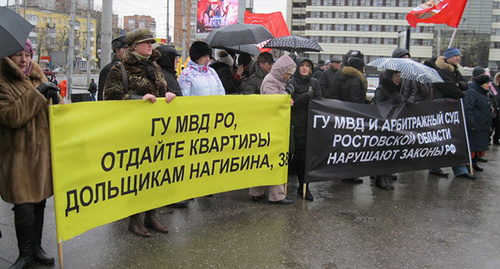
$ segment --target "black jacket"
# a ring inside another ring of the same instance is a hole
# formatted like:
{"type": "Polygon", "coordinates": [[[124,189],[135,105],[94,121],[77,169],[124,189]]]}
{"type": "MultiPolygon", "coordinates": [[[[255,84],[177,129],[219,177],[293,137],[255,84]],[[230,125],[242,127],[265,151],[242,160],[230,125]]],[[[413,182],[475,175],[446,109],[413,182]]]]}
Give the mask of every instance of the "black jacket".
{"type": "Polygon", "coordinates": [[[224,87],[226,94],[237,94],[240,92],[239,89],[239,83],[234,77],[229,66],[225,63],[221,62],[217,62],[211,65],[210,65],[217,73],[224,87]]]}
{"type": "Polygon", "coordinates": [[[340,88],[340,100],[353,103],[366,103],[367,81],[363,73],[356,69],[347,65],[346,67],[342,68],[341,71],[335,74],[334,78],[339,78],[334,82],[339,84],[340,88]]]}
{"type": "Polygon", "coordinates": [[[324,98],[335,99],[340,99],[340,92],[335,89],[334,87],[335,83],[334,79],[335,75],[338,71],[339,70],[332,68],[330,68],[325,71],[321,73],[321,75],[319,79],[320,87],[321,87],[322,95],[324,98]]]}
{"type": "MultiPolygon", "coordinates": [[[[310,75],[306,77],[300,75],[299,68],[297,68],[294,75],[287,83],[287,88],[294,87],[291,96],[294,101],[294,103],[291,109],[291,123],[294,127],[294,140],[296,149],[303,149],[306,147],[307,135],[307,125],[309,106],[309,101],[312,99],[321,99],[321,92],[318,80],[317,80],[310,75]]],[[[307,58],[299,57],[296,61],[298,67],[303,61],[309,61],[311,66],[313,66],[312,62],[307,58]]]]}
{"type": "Polygon", "coordinates": [[[433,99],[441,99],[445,98],[458,99],[464,97],[464,91],[466,91],[468,87],[467,81],[464,79],[458,69],[458,66],[454,66],[445,61],[444,56],[440,56],[436,61],[436,65],[438,68],[438,72],[444,82],[442,83],[437,83],[433,84],[433,99]]]}
{"type": "Polygon", "coordinates": [[[174,48],[170,46],[160,46],[157,50],[161,52],[161,57],[158,59],[156,61],[161,68],[166,81],[168,85],[168,91],[172,92],[178,96],[182,96],[182,92],[177,80],[177,76],[175,66],[175,57],[177,57],[176,53],[174,48]]]}
{"type": "Polygon", "coordinates": [[[392,80],[393,72],[389,72],[385,71],[380,74],[380,81],[379,85],[375,91],[374,99],[374,103],[380,103],[389,102],[392,104],[396,105],[400,104],[402,100],[402,96],[400,93],[401,85],[396,85],[392,80]]]}

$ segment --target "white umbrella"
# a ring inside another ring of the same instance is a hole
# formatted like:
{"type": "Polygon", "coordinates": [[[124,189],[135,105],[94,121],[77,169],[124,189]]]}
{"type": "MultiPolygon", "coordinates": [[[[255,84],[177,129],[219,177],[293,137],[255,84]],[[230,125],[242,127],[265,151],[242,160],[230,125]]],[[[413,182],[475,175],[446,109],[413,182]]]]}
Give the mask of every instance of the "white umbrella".
{"type": "Polygon", "coordinates": [[[415,81],[422,83],[435,83],[444,82],[436,70],[419,63],[411,59],[407,58],[379,58],[367,64],[368,66],[372,66],[382,70],[393,70],[401,72],[401,77],[407,79],[415,81]]]}

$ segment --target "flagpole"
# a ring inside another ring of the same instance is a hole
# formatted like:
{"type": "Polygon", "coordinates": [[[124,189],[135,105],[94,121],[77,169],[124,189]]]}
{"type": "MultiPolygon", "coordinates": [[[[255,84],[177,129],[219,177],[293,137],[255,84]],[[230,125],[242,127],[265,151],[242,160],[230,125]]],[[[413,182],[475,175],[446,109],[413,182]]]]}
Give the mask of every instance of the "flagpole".
{"type": "Polygon", "coordinates": [[[454,29],[451,39],[449,43],[448,48],[450,48],[453,42],[456,35],[456,34],[458,27],[454,29]]]}

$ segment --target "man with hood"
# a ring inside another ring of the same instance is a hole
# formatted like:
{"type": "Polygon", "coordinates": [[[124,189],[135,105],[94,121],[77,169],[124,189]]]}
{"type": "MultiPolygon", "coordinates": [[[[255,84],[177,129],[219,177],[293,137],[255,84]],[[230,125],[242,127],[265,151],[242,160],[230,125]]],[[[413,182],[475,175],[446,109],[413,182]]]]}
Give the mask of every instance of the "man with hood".
{"type": "MultiPolygon", "coordinates": [[[[468,83],[462,76],[459,70],[460,55],[460,51],[458,48],[450,47],[445,51],[443,56],[438,57],[436,61],[436,65],[438,68],[438,73],[445,82],[433,84],[434,92],[434,99],[442,99],[446,98],[455,99],[459,99],[464,97],[464,93],[468,88],[468,83]]],[[[458,177],[470,179],[475,179],[476,176],[470,174],[465,165],[452,167],[455,177],[458,177]]],[[[442,177],[447,177],[449,173],[446,173],[439,168],[429,169],[429,173],[442,177]]]]}
{"type": "Polygon", "coordinates": [[[260,94],[261,90],[261,86],[265,76],[270,72],[272,67],[274,63],[274,60],[271,54],[267,52],[263,52],[258,56],[254,67],[255,71],[252,75],[244,80],[241,85],[240,89],[243,94],[260,94]]]}
{"type": "Polygon", "coordinates": [[[102,68],[99,75],[98,86],[98,92],[97,97],[98,101],[102,101],[103,99],[104,86],[110,70],[117,61],[122,61],[125,57],[125,52],[127,51],[128,47],[126,40],[126,34],[116,38],[112,42],[112,50],[114,54],[112,61],[102,68]]]}
{"type": "MultiPolygon", "coordinates": [[[[296,68],[295,62],[287,55],[284,55],[278,59],[271,69],[270,73],[263,80],[261,87],[261,94],[290,94],[285,89],[286,85],[286,81],[290,79],[294,75],[296,68]]],[[[270,204],[292,204],[294,200],[287,199],[284,190],[284,184],[280,185],[269,186],[269,195],[268,200],[270,204]]],[[[252,187],[249,194],[251,195],[253,201],[258,201],[265,198],[265,187],[261,186],[262,187],[252,187]]]]}
{"type": "Polygon", "coordinates": [[[156,48],[161,53],[161,57],[155,61],[161,68],[169,89],[169,91],[173,92],[176,96],[182,96],[182,92],[178,82],[177,77],[176,68],[178,64],[179,58],[181,56],[180,52],[176,50],[174,46],[170,45],[163,45],[156,48]]]}

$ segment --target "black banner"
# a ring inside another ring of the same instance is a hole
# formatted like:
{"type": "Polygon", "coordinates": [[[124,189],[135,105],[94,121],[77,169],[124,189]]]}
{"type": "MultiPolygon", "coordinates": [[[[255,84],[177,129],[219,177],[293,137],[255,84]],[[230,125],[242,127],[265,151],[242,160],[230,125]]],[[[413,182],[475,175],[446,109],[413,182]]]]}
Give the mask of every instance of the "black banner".
{"type": "Polygon", "coordinates": [[[313,182],[373,175],[380,175],[399,172],[458,165],[468,163],[470,160],[461,101],[447,100],[426,101],[408,106],[403,105],[395,106],[388,104],[369,105],[350,103],[329,99],[313,100],[310,105],[307,139],[306,168],[306,182],[313,182]]]}

